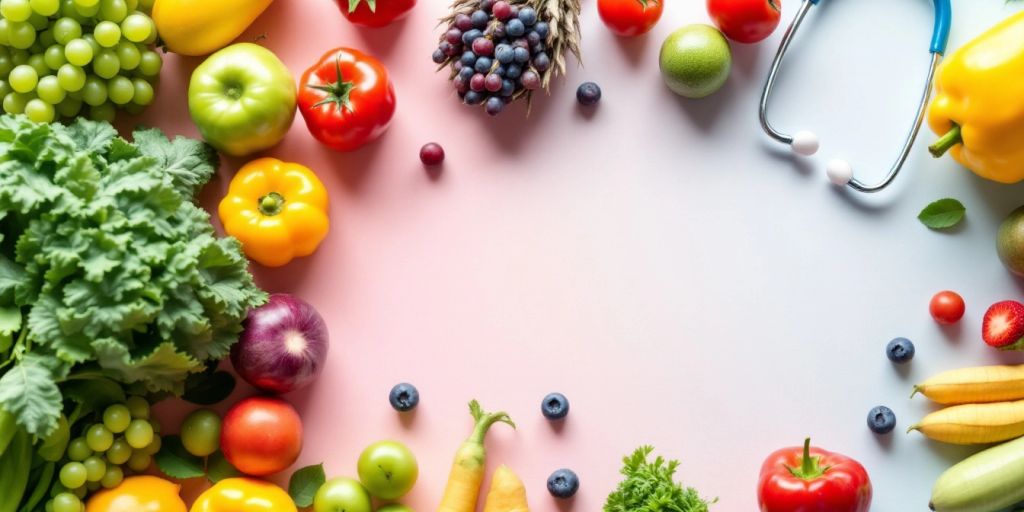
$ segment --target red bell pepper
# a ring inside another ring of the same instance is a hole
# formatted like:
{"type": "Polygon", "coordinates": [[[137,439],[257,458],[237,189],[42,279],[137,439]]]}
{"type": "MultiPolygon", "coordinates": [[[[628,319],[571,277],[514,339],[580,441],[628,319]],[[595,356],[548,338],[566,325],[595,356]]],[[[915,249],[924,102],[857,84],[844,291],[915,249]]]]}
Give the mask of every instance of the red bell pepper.
{"type": "Polygon", "coordinates": [[[379,60],[357,50],[346,48],[338,48],[327,53],[312,67],[302,75],[298,97],[298,106],[310,132],[318,141],[338,151],[352,151],[378,138],[387,130],[396,108],[396,95],[387,70],[379,60]]]}
{"type": "Polygon", "coordinates": [[[343,15],[354,24],[372,28],[378,28],[383,27],[405,16],[416,4],[416,0],[336,0],[343,15]]]}
{"type": "Polygon", "coordinates": [[[868,512],[872,497],[872,486],[865,468],[854,460],[842,455],[811,447],[809,437],[802,448],[794,447],[776,451],[767,458],[762,467],[758,490],[758,497],[761,512],[868,512]]]}

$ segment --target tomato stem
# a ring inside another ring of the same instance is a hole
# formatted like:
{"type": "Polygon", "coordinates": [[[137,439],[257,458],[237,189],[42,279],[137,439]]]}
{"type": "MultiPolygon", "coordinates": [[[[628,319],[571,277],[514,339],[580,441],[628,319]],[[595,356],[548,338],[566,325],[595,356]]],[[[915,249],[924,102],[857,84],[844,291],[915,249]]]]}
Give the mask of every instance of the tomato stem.
{"type": "Polygon", "coordinates": [[[258,204],[258,208],[261,214],[268,216],[274,216],[279,214],[283,210],[285,199],[282,195],[276,192],[270,192],[270,193],[259,198],[258,204]]]}
{"type": "Polygon", "coordinates": [[[326,104],[334,103],[341,109],[351,111],[350,104],[350,93],[355,86],[354,82],[349,82],[344,80],[340,66],[341,55],[338,55],[335,62],[336,81],[321,85],[307,85],[311,88],[326,93],[325,98],[312,106],[316,108],[326,104]]]}
{"type": "Polygon", "coordinates": [[[962,128],[958,125],[954,124],[952,128],[944,135],[928,148],[930,153],[937,158],[942,157],[948,150],[957,145],[963,143],[962,134],[962,128]]]}

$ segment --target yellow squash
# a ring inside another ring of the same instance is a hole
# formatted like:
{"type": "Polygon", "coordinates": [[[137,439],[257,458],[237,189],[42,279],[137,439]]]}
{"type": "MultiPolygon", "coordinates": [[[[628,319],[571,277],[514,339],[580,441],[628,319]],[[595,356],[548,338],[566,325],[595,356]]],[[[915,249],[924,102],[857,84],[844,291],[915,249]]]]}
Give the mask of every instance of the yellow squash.
{"type": "Polygon", "coordinates": [[[1024,365],[996,365],[992,366],[972,367],[952,370],[935,375],[914,387],[914,394],[920,393],[938,403],[947,405],[956,404],[997,402],[1024,399],[1024,365]]]}
{"type": "Polygon", "coordinates": [[[192,56],[206,55],[225,47],[242,34],[269,6],[273,0],[156,0],[151,14],[160,36],[170,51],[183,55],[192,56]]]}
{"type": "Polygon", "coordinates": [[[930,439],[946,443],[963,445],[996,443],[1024,436],[1024,400],[1019,401],[982,404],[968,404],[949,407],[929,414],[917,424],[911,427],[908,431],[917,430],[930,439]]]}
{"type": "Polygon", "coordinates": [[[494,472],[489,492],[486,499],[483,512],[529,512],[525,487],[521,479],[506,466],[502,465],[494,472]]]}

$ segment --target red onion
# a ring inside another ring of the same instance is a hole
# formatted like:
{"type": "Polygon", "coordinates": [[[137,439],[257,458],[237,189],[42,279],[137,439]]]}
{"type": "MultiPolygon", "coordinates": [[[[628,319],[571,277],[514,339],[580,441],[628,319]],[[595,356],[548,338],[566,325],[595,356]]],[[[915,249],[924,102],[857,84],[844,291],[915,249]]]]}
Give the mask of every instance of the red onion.
{"type": "Polygon", "coordinates": [[[260,389],[277,393],[285,393],[299,389],[311,383],[320,373],[328,352],[329,336],[325,323],[319,313],[307,302],[288,294],[272,294],[267,304],[251,311],[243,324],[244,329],[239,341],[231,350],[231,360],[236,371],[246,382],[260,389]]]}

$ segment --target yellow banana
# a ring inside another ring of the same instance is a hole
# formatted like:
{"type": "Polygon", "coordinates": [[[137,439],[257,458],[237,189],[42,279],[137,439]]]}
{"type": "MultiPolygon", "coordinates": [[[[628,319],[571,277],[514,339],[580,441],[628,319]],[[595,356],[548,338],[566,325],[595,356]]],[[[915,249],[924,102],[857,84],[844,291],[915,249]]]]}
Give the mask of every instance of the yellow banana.
{"type": "Polygon", "coordinates": [[[1019,401],[982,404],[972,404],[958,405],[939,410],[929,414],[917,424],[911,427],[908,431],[917,430],[930,439],[942,442],[961,445],[995,443],[1024,436],[1024,400],[1019,401]]]}
{"type": "Polygon", "coordinates": [[[997,402],[1024,399],[1024,365],[997,365],[956,369],[938,374],[915,386],[914,394],[920,393],[938,403],[947,405],[956,404],[997,402]]]}

